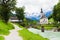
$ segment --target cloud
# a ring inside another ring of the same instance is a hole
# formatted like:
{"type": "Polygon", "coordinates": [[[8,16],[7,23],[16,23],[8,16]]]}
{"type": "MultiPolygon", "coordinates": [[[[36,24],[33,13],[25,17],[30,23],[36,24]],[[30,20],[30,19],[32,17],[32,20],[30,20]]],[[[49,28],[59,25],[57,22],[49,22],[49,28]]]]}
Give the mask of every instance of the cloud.
{"type": "Polygon", "coordinates": [[[52,11],[52,10],[55,4],[56,5],[58,2],[58,0],[17,0],[17,5],[15,6],[20,7],[25,6],[25,10],[26,14],[25,15],[27,18],[30,17],[28,18],[35,17],[38,19],[37,17],[40,15],[40,9],[43,8],[44,13],[49,12],[47,11],[52,11]]]}
{"type": "Polygon", "coordinates": [[[29,12],[30,13],[35,12],[39,12],[41,7],[42,8],[45,10],[52,10],[53,7],[56,3],[57,5],[58,0],[17,0],[17,5],[15,6],[19,7],[24,6],[26,7],[25,12],[29,12]]]}

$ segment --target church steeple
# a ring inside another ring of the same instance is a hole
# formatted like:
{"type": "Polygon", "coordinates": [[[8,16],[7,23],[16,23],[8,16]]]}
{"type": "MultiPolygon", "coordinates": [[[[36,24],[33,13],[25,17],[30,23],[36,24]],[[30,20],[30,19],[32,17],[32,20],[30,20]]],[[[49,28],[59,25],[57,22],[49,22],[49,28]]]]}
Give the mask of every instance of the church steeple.
{"type": "Polygon", "coordinates": [[[41,7],[41,19],[44,18],[46,18],[45,13],[44,15],[43,11],[41,7]]]}
{"type": "Polygon", "coordinates": [[[48,24],[48,19],[45,15],[45,13],[43,13],[43,9],[41,8],[40,20],[40,24],[48,24]]]}
{"type": "Polygon", "coordinates": [[[41,13],[43,13],[42,7],[41,9],[41,13]]]}

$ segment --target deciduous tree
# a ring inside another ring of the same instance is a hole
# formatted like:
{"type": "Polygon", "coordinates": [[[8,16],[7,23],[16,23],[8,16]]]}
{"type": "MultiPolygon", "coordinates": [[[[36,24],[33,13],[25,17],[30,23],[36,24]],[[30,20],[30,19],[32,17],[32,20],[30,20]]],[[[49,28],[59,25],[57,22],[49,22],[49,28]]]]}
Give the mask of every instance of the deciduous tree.
{"type": "Polygon", "coordinates": [[[0,0],[0,15],[2,19],[3,19],[5,23],[7,23],[9,19],[11,11],[12,10],[15,8],[16,0],[0,0]]]}

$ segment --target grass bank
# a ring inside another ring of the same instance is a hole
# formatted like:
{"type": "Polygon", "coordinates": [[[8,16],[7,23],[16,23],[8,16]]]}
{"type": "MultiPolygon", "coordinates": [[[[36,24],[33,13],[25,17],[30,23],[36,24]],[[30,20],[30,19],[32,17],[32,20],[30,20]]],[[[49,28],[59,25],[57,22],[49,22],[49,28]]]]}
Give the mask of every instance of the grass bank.
{"type": "Polygon", "coordinates": [[[50,30],[54,28],[54,24],[45,24],[41,25],[44,26],[46,30],[50,30]]]}
{"type": "Polygon", "coordinates": [[[50,30],[54,28],[54,24],[44,24],[40,25],[36,25],[38,26],[35,28],[40,29],[41,29],[41,26],[44,26],[45,30],[50,30]]]}
{"type": "Polygon", "coordinates": [[[14,29],[13,25],[10,23],[7,24],[2,21],[0,21],[0,35],[8,35],[9,34],[9,30],[14,29]]]}
{"type": "Polygon", "coordinates": [[[49,40],[46,38],[44,38],[37,34],[33,34],[33,33],[28,31],[27,29],[25,29],[17,31],[19,32],[19,35],[23,37],[23,40],[49,40]]]}
{"type": "Polygon", "coordinates": [[[4,40],[4,37],[2,36],[0,36],[0,40],[4,40]]]}

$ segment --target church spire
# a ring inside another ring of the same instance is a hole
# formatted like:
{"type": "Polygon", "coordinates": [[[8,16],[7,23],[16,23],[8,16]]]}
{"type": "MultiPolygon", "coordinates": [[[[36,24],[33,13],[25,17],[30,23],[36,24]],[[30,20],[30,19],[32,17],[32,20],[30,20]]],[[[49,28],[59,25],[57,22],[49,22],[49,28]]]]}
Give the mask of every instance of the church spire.
{"type": "Polygon", "coordinates": [[[41,13],[43,13],[42,7],[41,9],[41,13]]]}

